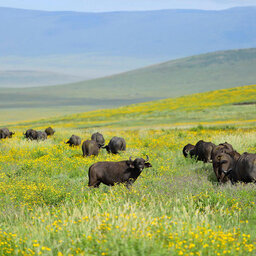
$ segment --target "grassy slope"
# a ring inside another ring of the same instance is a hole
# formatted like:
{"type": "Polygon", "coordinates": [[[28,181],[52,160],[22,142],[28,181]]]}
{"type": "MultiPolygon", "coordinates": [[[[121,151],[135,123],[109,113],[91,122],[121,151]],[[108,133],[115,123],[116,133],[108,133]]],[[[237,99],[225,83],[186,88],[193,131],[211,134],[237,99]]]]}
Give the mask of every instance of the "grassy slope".
{"type": "Polygon", "coordinates": [[[100,110],[72,115],[63,116],[58,118],[47,119],[34,122],[26,122],[18,126],[30,127],[28,126],[38,127],[50,124],[56,127],[71,127],[74,125],[79,128],[102,127],[134,127],[139,126],[145,127],[155,125],[168,125],[173,127],[184,126],[188,126],[202,124],[209,125],[218,123],[219,124],[233,124],[247,122],[256,123],[255,114],[256,107],[255,104],[245,105],[236,105],[233,103],[250,102],[255,102],[256,96],[256,85],[240,87],[190,95],[181,97],[143,103],[112,109],[100,110]]]}
{"type": "MultiPolygon", "coordinates": [[[[173,61],[149,67],[110,77],[61,86],[53,86],[45,88],[13,89],[2,89],[0,96],[0,108],[4,108],[6,113],[10,112],[15,113],[16,108],[27,108],[28,113],[32,107],[35,110],[43,109],[47,110],[54,114],[54,109],[65,107],[67,109],[72,107],[75,112],[81,112],[87,110],[103,108],[108,108],[140,102],[148,101],[161,98],[175,97],[188,94],[238,86],[242,86],[246,84],[255,84],[256,80],[255,70],[256,68],[256,49],[245,49],[247,50],[228,51],[206,54],[173,61]]],[[[1,113],[0,114],[1,120],[4,120],[1,113]]],[[[61,111],[56,111],[57,115],[61,111]]],[[[38,114],[34,119],[38,119],[38,114]]],[[[20,120],[23,116],[19,116],[20,120]]]]}
{"type": "Polygon", "coordinates": [[[142,104],[111,110],[97,111],[44,121],[29,123],[25,126],[42,128],[51,123],[56,127],[56,135],[43,142],[31,142],[23,139],[24,124],[11,127],[17,132],[13,139],[0,140],[0,240],[0,255],[8,255],[84,255],[95,255],[128,256],[155,255],[159,256],[176,255],[255,255],[256,249],[256,193],[254,184],[232,186],[228,184],[220,186],[216,183],[211,164],[206,164],[183,158],[182,147],[189,142],[193,144],[202,139],[216,143],[227,141],[239,152],[256,152],[256,126],[248,127],[248,121],[255,117],[255,105],[233,106],[233,102],[255,101],[256,86],[237,88],[142,104]],[[89,189],[87,172],[90,165],[102,160],[117,161],[127,159],[131,156],[142,157],[148,154],[153,168],[143,171],[131,190],[122,186],[108,187],[101,185],[99,189],[89,189]],[[76,134],[86,139],[97,130],[103,132],[107,143],[114,135],[124,137],[127,142],[127,151],[117,156],[109,155],[103,150],[98,157],[83,158],[81,148],[70,148],[64,143],[71,134],[76,134]],[[227,124],[234,118],[243,123],[244,128],[231,127],[210,129],[201,128],[185,129],[167,129],[164,124],[177,122],[178,117],[185,123],[207,121],[214,125],[227,124]],[[152,124],[157,123],[158,128],[146,130],[143,124],[146,120],[152,124]],[[127,126],[139,125],[139,127],[131,129],[127,126]],[[82,127],[91,127],[88,129],[79,129],[82,127]]]}

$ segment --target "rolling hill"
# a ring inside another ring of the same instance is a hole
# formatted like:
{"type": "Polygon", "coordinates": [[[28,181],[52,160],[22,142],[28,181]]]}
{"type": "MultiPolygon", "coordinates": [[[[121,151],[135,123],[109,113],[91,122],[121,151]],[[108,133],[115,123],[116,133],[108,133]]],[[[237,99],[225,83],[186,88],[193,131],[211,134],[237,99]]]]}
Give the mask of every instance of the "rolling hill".
{"type": "Polygon", "coordinates": [[[155,126],[166,127],[164,126],[179,127],[189,127],[201,124],[208,126],[231,125],[245,125],[247,127],[256,123],[255,115],[256,93],[256,85],[237,87],[228,89],[224,89],[208,92],[195,94],[179,97],[131,105],[113,109],[100,110],[64,116],[42,120],[32,121],[28,121],[24,123],[15,124],[11,125],[25,128],[37,127],[41,128],[50,125],[59,128],[78,128],[82,129],[93,128],[108,128],[118,127],[122,129],[134,127],[138,127],[151,128],[155,126]]]}
{"type": "MultiPolygon", "coordinates": [[[[69,63],[70,69],[81,74],[83,69],[90,68],[86,63],[76,71],[76,62],[80,62],[79,55],[89,56],[91,54],[101,59],[100,65],[97,59],[90,58],[91,65],[95,66],[94,72],[102,75],[102,69],[108,69],[109,65],[113,66],[107,75],[120,72],[120,62],[114,58],[133,58],[133,64],[128,67],[132,69],[138,68],[137,59],[147,65],[162,61],[214,51],[256,47],[256,7],[242,7],[218,11],[184,10],[141,11],[125,12],[95,13],[63,12],[53,12],[0,8],[0,34],[4,36],[0,41],[0,57],[12,56],[31,57],[30,70],[34,65],[39,69],[42,62],[34,61],[34,57],[41,57],[57,55],[61,59],[69,58],[72,54],[76,59],[69,63]]],[[[62,66],[62,62],[50,67],[59,70],[62,66]]],[[[18,69],[17,65],[11,69],[18,69]]]]}
{"type": "Polygon", "coordinates": [[[15,89],[1,89],[0,100],[0,108],[34,107],[32,108],[69,106],[84,107],[89,106],[95,109],[102,107],[112,107],[163,98],[176,97],[188,94],[252,84],[256,83],[256,48],[250,49],[236,50],[211,53],[175,60],[144,68],[112,76],[99,79],[64,85],[57,86],[15,89]]]}

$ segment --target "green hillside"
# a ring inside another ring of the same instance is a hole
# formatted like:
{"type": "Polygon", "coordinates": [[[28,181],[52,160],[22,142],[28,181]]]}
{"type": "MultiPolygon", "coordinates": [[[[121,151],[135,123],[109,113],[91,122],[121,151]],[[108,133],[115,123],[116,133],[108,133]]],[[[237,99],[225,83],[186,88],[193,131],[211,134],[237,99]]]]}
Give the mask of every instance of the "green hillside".
{"type": "Polygon", "coordinates": [[[11,124],[15,127],[37,127],[41,128],[51,125],[58,128],[78,128],[83,129],[101,127],[101,128],[120,127],[123,129],[130,127],[142,127],[147,128],[155,126],[188,127],[196,126],[200,124],[208,126],[217,125],[234,125],[245,126],[255,125],[256,121],[255,117],[256,91],[256,85],[246,86],[195,94],[180,97],[161,100],[137,104],[111,109],[100,110],[63,116],[55,118],[50,118],[34,121],[27,121],[23,123],[11,124]]]}
{"type": "Polygon", "coordinates": [[[175,97],[196,93],[220,89],[253,84],[256,84],[256,48],[251,49],[237,50],[218,52],[201,55],[185,58],[164,63],[109,77],[60,86],[42,87],[22,89],[2,89],[0,96],[0,108],[5,109],[5,117],[0,113],[1,120],[5,121],[8,114],[8,121],[15,121],[27,119],[45,117],[69,113],[82,112],[95,109],[108,108],[164,98],[175,97]],[[22,112],[18,115],[16,120],[15,115],[17,108],[23,108],[22,112]],[[29,114],[33,108],[33,115],[29,114]],[[23,112],[27,116],[22,118],[23,112]]]}

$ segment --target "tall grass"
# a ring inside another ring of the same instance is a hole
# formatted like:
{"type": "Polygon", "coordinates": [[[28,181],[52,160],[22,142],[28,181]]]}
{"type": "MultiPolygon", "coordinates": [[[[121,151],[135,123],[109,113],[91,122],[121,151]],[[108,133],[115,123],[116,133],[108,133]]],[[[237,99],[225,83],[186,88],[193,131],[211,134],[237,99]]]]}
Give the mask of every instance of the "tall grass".
{"type": "Polygon", "coordinates": [[[70,148],[64,143],[73,132],[86,140],[95,129],[81,130],[72,128],[56,129],[56,135],[43,142],[31,142],[22,138],[22,127],[17,127],[17,134],[13,139],[0,140],[0,255],[7,255],[205,255],[255,255],[256,249],[256,223],[255,204],[256,192],[254,184],[218,185],[214,176],[211,164],[204,164],[191,159],[185,159],[182,154],[182,147],[189,142],[193,144],[202,139],[216,143],[228,141],[240,152],[256,152],[256,129],[229,128],[223,129],[206,129],[202,127],[195,129],[135,129],[123,130],[111,128],[102,130],[107,142],[115,135],[125,137],[128,146],[127,151],[118,155],[109,155],[103,150],[98,157],[83,158],[81,147],[70,148]],[[109,187],[102,185],[97,189],[88,188],[88,169],[91,164],[101,160],[117,161],[134,157],[143,157],[147,154],[153,167],[144,171],[129,191],[124,185],[109,187]]]}

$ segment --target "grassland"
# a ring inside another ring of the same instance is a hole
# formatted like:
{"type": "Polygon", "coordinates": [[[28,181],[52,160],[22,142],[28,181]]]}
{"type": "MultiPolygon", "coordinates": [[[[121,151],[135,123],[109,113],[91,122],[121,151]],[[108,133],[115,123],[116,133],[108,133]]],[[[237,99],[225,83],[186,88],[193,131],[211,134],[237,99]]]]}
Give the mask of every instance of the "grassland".
{"type": "MultiPolygon", "coordinates": [[[[256,49],[250,49],[227,51],[200,55],[172,61],[133,71],[113,76],[72,84],[46,87],[18,89],[1,89],[0,100],[0,108],[5,110],[0,113],[0,120],[7,121],[4,117],[10,113],[12,113],[19,108],[25,108],[24,112],[29,113],[35,120],[37,120],[42,108],[45,109],[45,117],[49,111],[53,116],[60,115],[60,109],[72,109],[76,112],[82,112],[94,109],[109,108],[142,102],[203,92],[246,85],[255,84],[256,80],[255,70],[256,68],[256,49]]],[[[28,120],[25,116],[23,120],[28,120]]]]}
{"type": "MultiPolygon", "coordinates": [[[[255,103],[256,95],[256,85],[240,87],[190,95],[181,97],[143,103],[126,106],[114,109],[108,109],[63,116],[56,118],[39,120],[30,122],[18,123],[19,127],[27,128],[32,126],[40,128],[46,126],[50,123],[56,127],[74,127],[83,129],[96,127],[107,128],[113,127],[125,129],[127,127],[150,127],[154,126],[181,127],[189,127],[201,124],[206,126],[217,125],[236,125],[238,124],[247,126],[256,122],[255,118],[256,104],[242,104],[245,103],[255,103]]],[[[13,127],[18,126],[14,122],[13,127]]]]}
{"type": "Polygon", "coordinates": [[[47,120],[14,124],[10,127],[17,132],[14,138],[0,141],[0,255],[160,255],[256,255],[256,192],[254,184],[222,185],[217,184],[210,164],[204,164],[191,159],[185,159],[182,154],[182,147],[189,142],[194,143],[201,139],[218,143],[228,141],[239,152],[256,152],[255,105],[232,105],[239,102],[251,102],[255,100],[256,86],[245,87],[194,95],[180,98],[140,104],[117,109],[97,111],[47,120]],[[99,189],[87,188],[88,179],[87,174],[89,166],[95,162],[105,160],[116,161],[136,157],[143,157],[149,155],[152,168],[143,171],[141,175],[130,190],[121,185],[110,187],[101,185],[99,189]],[[102,132],[108,142],[111,137],[115,135],[124,137],[128,143],[127,151],[116,156],[109,155],[103,150],[98,157],[83,158],[81,148],[70,148],[64,143],[71,134],[77,134],[86,140],[94,130],[102,132]],[[23,139],[22,132],[28,127],[44,128],[50,124],[56,128],[56,135],[43,142],[33,142],[23,139]],[[147,119],[146,125],[141,124],[147,119]],[[246,108],[246,114],[242,114],[246,108]]]}

